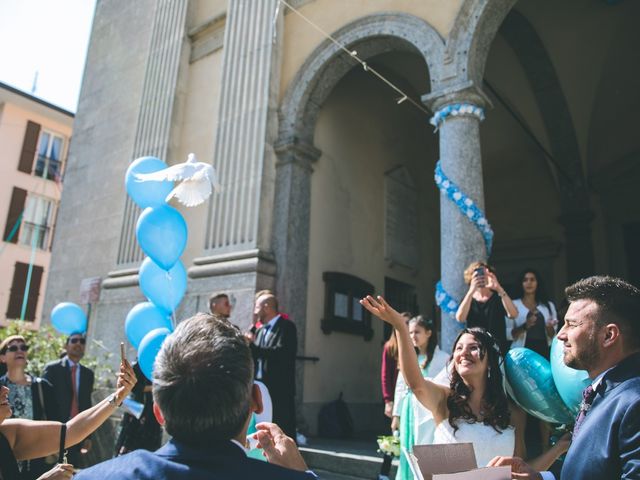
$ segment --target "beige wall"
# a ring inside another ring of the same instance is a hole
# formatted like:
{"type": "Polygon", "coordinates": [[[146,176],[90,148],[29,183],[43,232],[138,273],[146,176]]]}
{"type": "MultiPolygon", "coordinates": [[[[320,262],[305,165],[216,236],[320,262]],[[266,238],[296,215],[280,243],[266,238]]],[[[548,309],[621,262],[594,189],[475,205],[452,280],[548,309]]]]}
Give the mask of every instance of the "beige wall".
{"type": "MultiPolygon", "coordinates": [[[[457,13],[460,7],[462,0],[337,0],[322,0],[309,2],[300,7],[299,11],[326,32],[331,34],[350,23],[365,16],[382,12],[401,12],[413,15],[426,21],[445,38],[448,34],[452,27],[457,13]]],[[[283,52],[283,60],[281,78],[280,99],[283,96],[290,82],[315,48],[325,41],[325,37],[294,12],[289,12],[285,17],[283,52]]]]}
{"type": "MultiPolygon", "coordinates": [[[[60,198],[61,190],[55,182],[21,172],[17,170],[27,123],[30,120],[39,124],[44,129],[65,137],[65,145],[61,156],[65,160],[72,131],[73,117],[65,114],[18,94],[0,87],[0,166],[0,231],[4,233],[13,187],[24,189],[30,194],[34,194],[52,200],[57,204],[60,198]]],[[[6,314],[16,262],[29,264],[31,257],[31,246],[2,242],[0,246],[0,316],[0,325],[6,325],[6,314]]],[[[50,259],[50,252],[37,249],[34,258],[34,265],[44,268],[33,328],[39,327],[41,317],[50,259]]]]}
{"type": "MultiPolygon", "coordinates": [[[[348,403],[381,403],[380,367],[383,326],[379,320],[372,318],[373,339],[367,342],[360,336],[337,332],[326,335],[321,331],[320,323],[324,314],[325,286],[321,276],[326,270],[352,274],[373,284],[377,293],[383,293],[385,276],[417,286],[419,304],[423,313],[430,315],[433,298],[433,287],[439,267],[437,244],[439,233],[438,196],[431,179],[435,156],[436,138],[430,133],[431,129],[410,106],[397,106],[393,100],[393,92],[358,69],[346,76],[338,85],[322,108],[316,129],[315,144],[322,152],[312,175],[310,245],[305,355],[320,357],[320,362],[305,365],[303,403],[323,403],[335,399],[342,390],[348,403]],[[420,262],[415,273],[401,266],[389,267],[384,260],[384,173],[400,164],[407,167],[419,193],[417,222],[420,233],[420,262]]],[[[405,61],[405,68],[415,68],[422,60],[415,55],[405,61]]]]}

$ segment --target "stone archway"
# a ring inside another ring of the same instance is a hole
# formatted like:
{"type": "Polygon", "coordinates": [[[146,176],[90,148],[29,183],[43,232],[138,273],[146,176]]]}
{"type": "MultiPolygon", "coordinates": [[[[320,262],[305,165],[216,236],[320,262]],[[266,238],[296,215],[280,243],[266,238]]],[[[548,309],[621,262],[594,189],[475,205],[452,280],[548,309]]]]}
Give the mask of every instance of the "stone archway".
{"type": "MultiPolygon", "coordinates": [[[[287,305],[293,318],[300,319],[298,326],[299,352],[304,350],[307,308],[308,266],[311,199],[311,181],[312,165],[320,156],[321,152],[314,146],[313,139],[317,118],[322,105],[336,85],[357,64],[333,43],[327,40],[312,53],[293,79],[284,96],[279,110],[280,124],[278,139],[275,146],[278,159],[276,166],[276,189],[274,210],[279,213],[274,219],[272,244],[277,266],[276,286],[281,302],[287,305]]],[[[424,20],[403,13],[381,13],[356,20],[333,34],[340,43],[356,50],[359,57],[365,60],[389,51],[409,51],[421,55],[430,70],[432,66],[441,63],[445,40],[424,20]]],[[[302,368],[298,368],[297,385],[303,385],[302,368]]]]}

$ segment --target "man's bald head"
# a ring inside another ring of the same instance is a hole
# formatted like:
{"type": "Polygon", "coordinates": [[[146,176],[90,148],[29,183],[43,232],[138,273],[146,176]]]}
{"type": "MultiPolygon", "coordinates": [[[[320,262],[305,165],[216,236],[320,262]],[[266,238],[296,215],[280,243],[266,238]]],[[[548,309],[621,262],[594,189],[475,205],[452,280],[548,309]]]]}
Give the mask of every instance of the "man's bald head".
{"type": "Polygon", "coordinates": [[[254,312],[257,317],[263,325],[269,321],[278,314],[278,302],[276,297],[271,293],[267,293],[258,297],[256,301],[255,306],[254,312]]]}

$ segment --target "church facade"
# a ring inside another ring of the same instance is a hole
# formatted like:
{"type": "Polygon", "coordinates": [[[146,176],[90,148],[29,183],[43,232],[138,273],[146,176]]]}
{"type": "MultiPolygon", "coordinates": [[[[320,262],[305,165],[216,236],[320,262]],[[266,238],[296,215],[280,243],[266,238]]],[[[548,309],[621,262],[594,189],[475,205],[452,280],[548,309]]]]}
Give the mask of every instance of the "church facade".
{"type": "Polygon", "coordinates": [[[299,334],[297,400],[304,433],[316,433],[319,408],[343,392],[359,432],[383,429],[379,368],[385,330],[382,322],[365,314],[356,300],[365,293],[384,294],[397,307],[437,319],[443,348],[449,348],[457,330],[446,306],[466,293],[462,272],[471,261],[488,258],[506,287],[526,265],[538,269],[558,301],[567,282],[594,273],[612,273],[639,282],[640,206],[633,195],[640,176],[640,139],[634,107],[640,106],[640,33],[633,23],[640,13],[638,1],[579,0],[297,0],[141,0],[134,2],[98,0],[55,236],[44,314],[60,301],[79,301],[82,281],[100,279],[100,293],[91,306],[89,333],[115,352],[124,335],[124,316],[143,297],[137,285],[137,270],[143,258],[134,238],[138,209],[126,196],[123,177],[131,160],[149,154],[175,165],[192,153],[215,166],[222,186],[203,206],[181,210],[189,225],[189,242],[182,259],[190,276],[187,293],[176,314],[179,319],[207,309],[211,292],[228,292],[234,304],[231,320],[242,328],[250,326],[255,291],[266,288],[276,290],[282,310],[296,323],[299,334]]]}

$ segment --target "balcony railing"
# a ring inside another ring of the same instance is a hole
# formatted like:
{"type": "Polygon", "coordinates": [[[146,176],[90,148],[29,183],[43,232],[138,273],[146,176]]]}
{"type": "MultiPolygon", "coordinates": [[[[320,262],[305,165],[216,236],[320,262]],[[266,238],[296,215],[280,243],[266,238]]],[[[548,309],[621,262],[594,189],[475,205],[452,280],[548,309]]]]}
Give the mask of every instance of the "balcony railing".
{"type": "Polygon", "coordinates": [[[31,222],[23,221],[20,233],[19,243],[27,246],[31,246],[35,240],[35,246],[39,249],[44,250],[48,249],[49,241],[49,233],[51,229],[49,226],[36,224],[31,222]],[[38,238],[35,238],[36,234],[38,238]]]}

